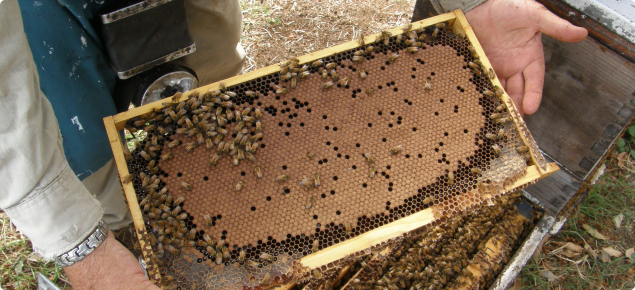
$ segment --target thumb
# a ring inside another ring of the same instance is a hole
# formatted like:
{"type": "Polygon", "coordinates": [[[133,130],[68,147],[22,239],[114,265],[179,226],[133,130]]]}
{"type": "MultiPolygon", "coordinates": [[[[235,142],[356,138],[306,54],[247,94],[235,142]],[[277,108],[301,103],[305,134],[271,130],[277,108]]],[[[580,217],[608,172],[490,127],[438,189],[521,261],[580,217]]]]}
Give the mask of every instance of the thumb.
{"type": "Polygon", "coordinates": [[[542,5],[533,1],[531,1],[535,7],[531,16],[534,23],[540,31],[547,35],[560,41],[569,42],[578,42],[586,38],[588,31],[584,28],[575,26],[563,19],[555,15],[542,5]]]}

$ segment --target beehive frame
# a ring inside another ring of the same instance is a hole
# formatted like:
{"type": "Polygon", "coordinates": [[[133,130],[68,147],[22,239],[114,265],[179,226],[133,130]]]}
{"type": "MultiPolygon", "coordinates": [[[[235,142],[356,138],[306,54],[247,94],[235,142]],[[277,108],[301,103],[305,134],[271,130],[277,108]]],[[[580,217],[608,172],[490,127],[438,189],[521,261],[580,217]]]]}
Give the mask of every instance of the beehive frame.
{"type": "MultiPolygon", "coordinates": [[[[337,261],[364,251],[398,237],[406,233],[438,221],[448,203],[431,207],[379,227],[314,253],[305,256],[298,260],[297,266],[304,274],[308,274],[313,269],[322,268],[326,265],[334,265],[337,261]]],[[[513,182],[504,185],[503,192],[507,192],[534,182],[558,170],[556,164],[547,164],[537,147],[513,103],[505,93],[500,100],[507,106],[518,134],[523,143],[528,147],[532,161],[532,165],[528,166],[524,175],[513,182]]],[[[165,100],[161,100],[111,117],[104,118],[105,124],[120,176],[126,176],[130,174],[124,154],[124,145],[120,137],[120,130],[123,130],[129,120],[150,113],[154,110],[164,106],[165,100]]],[[[485,55],[464,15],[459,9],[452,12],[417,22],[412,24],[412,30],[423,28],[442,22],[448,23],[454,35],[466,37],[476,50],[485,69],[490,69],[491,65],[485,55]]],[[[133,218],[135,228],[144,257],[148,265],[148,272],[153,280],[160,281],[161,277],[156,264],[151,261],[152,249],[148,242],[147,237],[146,227],[133,185],[129,183],[122,183],[124,190],[133,218]]],[[[303,56],[298,57],[300,64],[309,63],[341,52],[348,51],[360,47],[360,42],[352,41],[303,56]]],[[[278,73],[281,69],[279,65],[273,65],[259,70],[227,79],[223,81],[225,86],[229,87],[262,77],[278,73]]],[[[194,93],[202,94],[210,90],[219,89],[219,83],[214,83],[183,94],[175,102],[187,100],[190,95],[194,93]]],[[[363,39],[367,43],[373,43],[380,35],[369,35],[363,39]]],[[[401,27],[390,30],[393,36],[405,33],[401,27]]],[[[491,80],[494,86],[502,87],[497,77],[491,80]]],[[[490,197],[482,196],[483,201],[490,197]]]]}

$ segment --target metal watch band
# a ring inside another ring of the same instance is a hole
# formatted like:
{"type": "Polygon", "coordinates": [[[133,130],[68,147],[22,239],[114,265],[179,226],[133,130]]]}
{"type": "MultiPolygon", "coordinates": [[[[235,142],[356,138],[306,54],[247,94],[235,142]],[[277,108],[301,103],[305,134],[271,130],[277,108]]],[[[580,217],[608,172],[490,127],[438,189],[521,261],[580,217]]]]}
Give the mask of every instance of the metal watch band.
{"type": "Polygon", "coordinates": [[[106,223],[102,220],[100,220],[97,227],[93,233],[84,240],[76,247],[70,250],[70,251],[55,258],[55,263],[62,267],[66,267],[71,265],[81,260],[89,254],[105,240],[108,234],[108,228],[106,223]]]}

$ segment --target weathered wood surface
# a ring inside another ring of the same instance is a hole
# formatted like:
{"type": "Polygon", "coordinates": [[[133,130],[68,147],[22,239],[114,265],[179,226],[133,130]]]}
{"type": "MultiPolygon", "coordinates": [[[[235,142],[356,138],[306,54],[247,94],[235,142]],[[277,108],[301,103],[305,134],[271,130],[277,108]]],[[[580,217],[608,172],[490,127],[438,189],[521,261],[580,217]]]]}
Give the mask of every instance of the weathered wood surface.
{"type": "Polygon", "coordinates": [[[573,173],[569,177],[564,170],[540,181],[526,190],[544,203],[546,208],[558,211],[564,206],[577,190],[584,178],[614,140],[625,124],[635,113],[635,65],[617,54],[592,38],[588,38],[580,43],[564,43],[543,35],[546,63],[545,84],[542,103],[536,114],[525,117],[528,127],[542,150],[573,173]]]}
{"type": "Polygon", "coordinates": [[[542,103],[537,113],[524,118],[541,149],[581,178],[588,172],[633,114],[635,105],[635,65],[621,57],[593,39],[589,38],[579,43],[564,43],[543,35],[543,42],[545,47],[546,69],[545,84],[542,103]]]}

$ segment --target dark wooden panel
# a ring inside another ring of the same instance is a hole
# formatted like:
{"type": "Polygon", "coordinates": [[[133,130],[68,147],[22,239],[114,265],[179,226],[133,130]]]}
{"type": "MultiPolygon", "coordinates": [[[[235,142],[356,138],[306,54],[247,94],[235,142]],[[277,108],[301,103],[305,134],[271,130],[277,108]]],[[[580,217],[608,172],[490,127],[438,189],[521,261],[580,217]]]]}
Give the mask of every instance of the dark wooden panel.
{"type": "Polygon", "coordinates": [[[633,116],[635,104],[635,66],[630,62],[591,38],[578,43],[564,43],[543,35],[546,63],[545,84],[542,103],[537,113],[525,118],[529,128],[541,149],[576,174],[579,179],[583,178],[614,139],[626,122],[633,116]]]}
{"type": "Polygon", "coordinates": [[[438,14],[432,5],[430,0],[417,0],[415,4],[413,14],[411,20],[413,22],[414,22],[427,18],[438,15],[438,14]]]}
{"type": "Polygon", "coordinates": [[[550,214],[557,214],[566,205],[569,200],[576,192],[579,188],[581,184],[580,180],[573,177],[563,170],[561,170],[539,181],[535,184],[528,187],[525,190],[541,202],[541,203],[550,214]]]}
{"type": "Polygon", "coordinates": [[[635,44],[632,43],[618,35],[591,17],[588,16],[560,0],[537,0],[555,14],[562,18],[567,20],[575,25],[587,28],[590,36],[597,40],[624,57],[629,60],[635,62],[635,44]]]}

